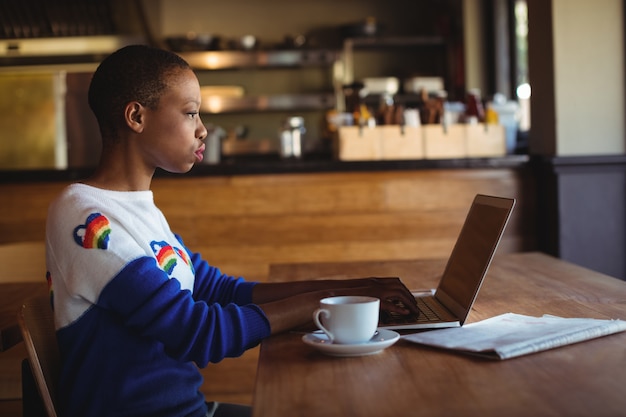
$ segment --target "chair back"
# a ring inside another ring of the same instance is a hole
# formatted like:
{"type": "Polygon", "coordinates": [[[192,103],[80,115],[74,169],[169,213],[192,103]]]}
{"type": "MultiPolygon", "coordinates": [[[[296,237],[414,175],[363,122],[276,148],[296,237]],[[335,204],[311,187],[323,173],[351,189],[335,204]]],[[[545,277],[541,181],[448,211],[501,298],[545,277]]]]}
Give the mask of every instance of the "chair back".
{"type": "Polygon", "coordinates": [[[26,300],[18,312],[18,321],[25,344],[31,369],[45,408],[48,417],[57,417],[56,408],[56,389],[58,382],[60,366],[60,357],[56,338],[53,314],[49,296],[38,296],[26,300]]]}

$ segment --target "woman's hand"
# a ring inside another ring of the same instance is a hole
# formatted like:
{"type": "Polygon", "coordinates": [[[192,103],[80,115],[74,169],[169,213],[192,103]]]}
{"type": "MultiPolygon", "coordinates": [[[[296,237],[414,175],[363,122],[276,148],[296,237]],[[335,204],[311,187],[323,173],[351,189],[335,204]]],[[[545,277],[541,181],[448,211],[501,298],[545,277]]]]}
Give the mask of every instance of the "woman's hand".
{"type": "Polygon", "coordinates": [[[319,300],[326,297],[348,295],[362,295],[375,297],[381,299],[381,310],[403,314],[418,314],[415,298],[398,277],[370,277],[366,278],[339,280],[315,280],[256,284],[253,294],[253,301],[263,309],[271,325],[272,333],[276,333],[292,329],[311,322],[313,311],[319,307],[319,300]]]}
{"type": "Polygon", "coordinates": [[[415,298],[398,277],[372,277],[368,278],[363,278],[352,280],[352,284],[360,284],[352,289],[350,294],[345,295],[367,295],[379,298],[381,301],[381,310],[403,314],[419,314],[416,303],[415,298]]]}

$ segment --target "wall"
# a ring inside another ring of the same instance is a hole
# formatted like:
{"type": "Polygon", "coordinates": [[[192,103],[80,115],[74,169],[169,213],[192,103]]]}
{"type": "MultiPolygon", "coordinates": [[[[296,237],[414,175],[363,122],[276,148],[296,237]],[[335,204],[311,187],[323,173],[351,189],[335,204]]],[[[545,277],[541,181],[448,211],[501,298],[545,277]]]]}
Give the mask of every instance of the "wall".
{"type": "Polygon", "coordinates": [[[485,60],[485,49],[486,45],[483,32],[484,20],[480,0],[464,0],[463,5],[464,43],[465,75],[465,83],[469,89],[478,87],[481,91],[486,92],[488,83],[486,77],[486,71],[484,70],[485,60]]]}
{"type": "Polygon", "coordinates": [[[219,34],[226,37],[236,37],[251,34],[260,36],[261,41],[273,42],[282,41],[285,35],[308,34],[318,33],[323,29],[331,28],[344,24],[360,21],[369,16],[375,16],[385,27],[387,32],[398,34],[432,33],[441,22],[434,18],[432,13],[444,10],[453,10],[460,2],[456,0],[417,1],[411,0],[396,0],[389,2],[370,0],[302,0],[298,1],[286,0],[266,0],[262,1],[244,0],[215,0],[211,1],[197,0],[160,0],[161,25],[157,30],[164,36],[192,31],[219,34]]]}
{"type": "Polygon", "coordinates": [[[529,0],[529,65],[532,94],[532,127],[530,141],[530,152],[541,157],[543,167],[538,172],[537,182],[540,186],[538,197],[540,248],[563,259],[626,280],[626,264],[623,257],[626,252],[626,186],[624,153],[626,149],[626,138],[624,122],[626,92],[624,82],[624,1],[610,0],[592,3],[581,0],[529,0]]]}
{"type": "Polygon", "coordinates": [[[623,0],[604,0],[600,3],[583,0],[559,0],[553,2],[554,16],[559,16],[554,22],[556,72],[557,134],[557,154],[561,156],[591,154],[617,154],[625,152],[625,115],[624,59],[623,0]]]}
{"type": "Polygon", "coordinates": [[[531,153],[552,156],[623,154],[626,150],[624,113],[626,115],[624,73],[624,11],[623,0],[605,0],[601,2],[590,2],[583,0],[529,0],[529,61],[531,85],[533,90],[531,99],[532,119],[531,153]]]}
{"type": "Polygon", "coordinates": [[[568,164],[567,160],[563,165],[555,165],[559,183],[559,197],[562,204],[561,214],[559,219],[560,227],[559,237],[560,241],[560,254],[563,259],[572,260],[593,269],[626,281],[626,258],[624,250],[626,246],[626,213],[624,209],[624,190],[626,190],[626,164],[597,164],[590,163],[579,165],[568,164]]]}
{"type": "Polygon", "coordinates": [[[541,161],[541,167],[537,170],[538,184],[538,249],[572,262],[626,281],[626,180],[626,156],[621,155],[608,156],[558,157],[541,161]]]}

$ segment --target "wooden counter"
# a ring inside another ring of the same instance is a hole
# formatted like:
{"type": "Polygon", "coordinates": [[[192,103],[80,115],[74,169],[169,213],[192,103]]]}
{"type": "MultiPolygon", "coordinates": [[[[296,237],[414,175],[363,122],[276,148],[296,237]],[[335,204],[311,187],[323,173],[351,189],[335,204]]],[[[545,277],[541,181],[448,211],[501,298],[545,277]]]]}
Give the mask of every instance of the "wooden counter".
{"type": "MultiPolygon", "coordinates": [[[[405,169],[377,171],[329,172],[206,176],[186,175],[159,177],[153,180],[154,199],[168,219],[173,230],[181,235],[192,250],[202,252],[207,260],[221,267],[223,271],[251,279],[265,280],[271,263],[342,261],[377,259],[416,259],[448,256],[474,195],[480,193],[517,198],[518,202],[501,248],[506,252],[535,249],[535,199],[532,175],[525,166],[493,168],[405,169]]],[[[3,196],[0,243],[23,241],[44,241],[47,205],[70,181],[0,184],[0,191],[3,196]]]]}
{"type": "MultiPolygon", "coordinates": [[[[338,172],[369,172],[411,170],[454,169],[495,169],[522,168],[529,164],[531,158],[527,155],[508,155],[504,157],[488,158],[423,159],[413,160],[344,161],[335,160],[329,155],[306,155],[300,159],[282,159],[277,155],[243,155],[235,157],[224,157],[219,164],[199,164],[194,166],[189,173],[183,175],[167,173],[163,171],[156,171],[155,177],[216,177],[250,175],[289,174],[338,172]]],[[[55,182],[73,181],[88,176],[94,168],[71,168],[63,170],[50,169],[30,170],[0,170],[0,184],[16,183],[55,182]]]]}

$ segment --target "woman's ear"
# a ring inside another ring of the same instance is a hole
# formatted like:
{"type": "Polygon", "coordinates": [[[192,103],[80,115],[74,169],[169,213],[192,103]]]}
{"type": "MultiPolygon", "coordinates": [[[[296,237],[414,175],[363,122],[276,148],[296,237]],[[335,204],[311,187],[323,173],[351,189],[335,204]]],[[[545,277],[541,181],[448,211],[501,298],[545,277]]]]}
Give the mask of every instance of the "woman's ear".
{"type": "Polygon", "coordinates": [[[125,108],[124,115],[125,122],[133,131],[137,133],[141,133],[144,128],[145,108],[138,102],[134,101],[127,104],[125,108]]]}

